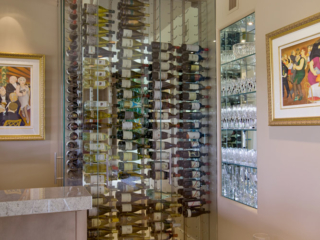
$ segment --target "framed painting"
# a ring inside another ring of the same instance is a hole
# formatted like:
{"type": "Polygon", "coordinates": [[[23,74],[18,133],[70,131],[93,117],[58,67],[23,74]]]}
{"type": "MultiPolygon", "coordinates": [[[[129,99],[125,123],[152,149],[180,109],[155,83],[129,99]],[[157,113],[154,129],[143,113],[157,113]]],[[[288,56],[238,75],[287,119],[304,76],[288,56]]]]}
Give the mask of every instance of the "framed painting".
{"type": "Polygon", "coordinates": [[[320,14],[316,14],[300,21],[287,26],[266,35],[267,58],[268,80],[269,126],[286,125],[320,125],[320,14]]]}
{"type": "Polygon", "coordinates": [[[44,120],[45,118],[44,105],[44,96],[45,76],[44,72],[45,62],[45,56],[36,54],[0,53],[0,70],[1,74],[0,79],[0,141],[17,140],[45,140],[44,120]]]}

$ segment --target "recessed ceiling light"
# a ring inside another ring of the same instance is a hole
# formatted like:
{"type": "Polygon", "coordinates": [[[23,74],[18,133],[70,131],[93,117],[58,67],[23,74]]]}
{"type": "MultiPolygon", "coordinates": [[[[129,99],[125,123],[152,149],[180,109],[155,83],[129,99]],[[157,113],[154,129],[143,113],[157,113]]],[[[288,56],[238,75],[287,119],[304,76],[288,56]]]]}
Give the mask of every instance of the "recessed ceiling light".
{"type": "Polygon", "coordinates": [[[251,21],[247,23],[250,27],[251,26],[253,25],[253,21],[252,23],[251,21]]]}

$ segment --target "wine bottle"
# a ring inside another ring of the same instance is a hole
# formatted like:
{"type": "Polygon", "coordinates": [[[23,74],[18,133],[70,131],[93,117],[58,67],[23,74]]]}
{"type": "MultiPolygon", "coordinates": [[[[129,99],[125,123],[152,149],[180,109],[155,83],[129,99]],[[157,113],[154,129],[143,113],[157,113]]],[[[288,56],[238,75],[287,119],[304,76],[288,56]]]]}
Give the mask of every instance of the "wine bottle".
{"type": "Polygon", "coordinates": [[[144,76],[144,74],[133,71],[131,71],[127,69],[120,69],[118,72],[122,78],[142,78],[140,77],[144,76]]]}
{"type": "Polygon", "coordinates": [[[193,208],[191,209],[184,209],[183,214],[184,217],[197,217],[203,214],[210,213],[210,211],[206,211],[205,209],[199,209],[193,208]]]}
{"type": "Polygon", "coordinates": [[[82,139],[85,141],[104,141],[108,140],[108,135],[104,133],[95,133],[83,132],[82,135],[82,139]]]}
{"type": "Polygon", "coordinates": [[[182,44],[181,49],[184,53],[185,51],[199,53],[205,51],[209,51],[209,49],[207,48],[202,48],[201,46],[197,45],[186,44],[182,44]]]}
{"type": "MultiPolygon", "coordinates": [[[[182,110],[200,110],[206,108],[210,108],[210,105],[204,105],[200,103],[194,103],[184,102],[179,104],[179,108],[182,110]]],[[[204,125],[205,125],[205,124],[201,124],[204,125]]],[[[208,127],[208,126],[205,126],[207,127],[208,127]]],[[[199,128],[201,128],[200,126],[199,128]]],[[[206,124],[207,125],[209,124],[206,124]]]]}
{"type": "Polygon", "coordinates": [[[117,226],[118,232],[118,236],[124,236],[124,235],[136,233],[140,231],[144,231],[148,230],[148,227],[142,227],[144,226],[140,224],[138,225],[119,225],[117,226]]]}
{"type": "Polygon", "coordinates": [[[92,162],[96,163],[99,162],[105,162],[108,156],[109,161],[110,160],[116,160],[120,159],[120,156],[118,155],[108,155],[104,153],[99,153],[101,154],[83,154],[83,160],[86,162],[92,162]]]}
{"type": "Polygon", "coordinates": [[[203,65],[188,63],[190,62],[185,62],[187,63],[183,63],[181,67],[182,71],[186,73],[201,72],[207,70],[208,70],[210,69],[202,66],[203,65]]]}
{"type": "Polygon", "coordinates": [[[180,118],[186,120],[201,120],[203,118],[207,118],[208,116],[208,114],[204,114],[200,112],[182,112],[184,113],[180,114],[180,118]]]}
{"type": "Polygon", "coordinates": [[[166,72],[152,72],[151,75],[152,80],[166,80],[174,78],[176,78],[178,77],[170,73],[166,72]]]}
{"type": "Polygon", "coordinates": [[[208,184],[210,182],[206,182],[203,180],[195,180],[183,179],[179,179],[178,181],[178,185],[183,187],[186,188],[190,188],[197,189],[202,187],[200,186],[204,186],[208,184]]]}
{"type": "Polygon", "coordinates": [[[115,196],[118,201],[122,203],[128,203],[135,202],[141,200],[148,199],[148,197],[141,194],[132,193],[128,193],[116,192],[116,194],[115,196]]]}
{"type": "Polygon", "coordinates": [[[69,18],[72,20],[76,20],[78,18],[77,11],[75,10],[71,11],[69,14],[69,18]]]}
{"type": "Polygon", "coordinates": [[[110,41],[105,39],[101,37],[90,36],[88,35],[84,35],[83,37],[83,41],[82,41],[84,46],[91,46],[98,47],[102,47],[113,46],[111,45],[116,43],[114,41],[110,41]]]}
{"type": "Polygon", "coordinates": [[[138,130],[145,126],[145,124],[141,125],[141,124],[134,122],[127,122],[123,121],[121,127],[118,127],[119,130],[134,130],[132,131],[138,130]]]}
{"type": "MultiPolygon", "coordinates": [[[[107,118],[117,118],[117,114],[109,114],[104,112],[98,111],[100,112],[95,111],[91,110],[93,111],[85,111],[84,114],[84,118],[87,119],[99,119],[99,120],[107,118]]],[[[99,109],[100,111],[100,108],[99,109]]]]}
{"type": "Polygon", "coordinates": [[[85,68],[104,68],[109,66],[110,64],[110,62],[104,59],[85,58],[84,57],[83,63],[85,66],[85,68]]]}
{"type": "Polygon", "coordinates": [[[92,151],[95,152],[107,152],[113,148],[109,145],[104,143],[85,143],[84,146],[84,150],[88,152],[92,151]]]}
{"type": "Polygon", "coordinates": [[[158,51],[154,51],[156,52],[152,52],[152,56],[151,54],[148,60],[151,62],[152,61],[173,61],[175,60],[175,56],[171,53],[169,53],[158,51]]]}
{"type": "Polygon", "coordinates": [[[121,1],[121,7],[134,7],[138,8],[143,7],[148,7],[149,5],[149,4],[136,0],[125,0],[121,1]]]}
{"type": "Polygon", "coordinates": [[[158,90],[175,89],[179,89],[179,86],[166,82],[162,81],[151,81],[153,82],[148,83],[147,88],[148,86],[148,89],[158,90]]]}
{"type": "MultiPolygon", "coordinates": [[[[139,30],[142,28],[147,27],[151,26],[150,25],[149,23],[145,23],[135,19],[136,20],[131,19],[124,17],[126,18],[122,18],[120,22],[118,24],[118,28],[121,29],[139,30]]],[[[141,43],[141,46],[143,46],[145,45],[141,43]]]]}
{"type": "Polygon", "coordinates": [[[188,52],[186,52],[182,54],[181,58],[182,62],[200,62],[206,60],[208,59],[202,57],[201,55],[195,54],[191,54],[188,52]]]}
{"type": "Polygon", "coordinates": [[[83,24],[88,24],[95,25],[96,23],[101,24],[105,24],[107,23],[112,24],[116,22],[113,20],[105,19],[110,16],[107,14],[101,15],[103,16],[88,14],[83,14],[82,17],[83,24]]]}
{"type": "Polygon", "coordinates": [[[124,18],[134,20],[139,20],[143,18],[144,17],[149,17],[150,15],[151,14],[141,12],[141,11],[129,9],[122,8],[119,12],[118,15],[118,19],[120,20],[124,18]]]}
{"type": "Polygon", "coordinates": [[[119,219],[116,217],[110,217],[106,218],[92,218],[88,220],[88,224],[87,225],[89,229],[92,228],[100,228],[106,225],[110,225],[108,224],[119,222],[119,219]]]}
{"type": "Polygon", "coordinates": [[[100,197],[98,196],[103,195],[108,193],[113,190],[109,189],[111,188],[107,188],[103,185],[97,185],[95,186],[85,186],[89,193],[94,197],[100,197]]]}
{"type": "Polygon", "coordinates": [[[176,47],[174,46],[170,43],[156,42],[152,42],[151,45],[152,51],[171,51],[169,52],[175,51],[176,47]]]}
{"type": "Polygon", "coordinates": [[[181,151],[176,151],[176,156],[182,158],[199,158],[203,156],[208,156],[208,153],[203,153],[199,151],[189,150],[182,150],[184,151],[179,150],[181,151]]]}
{"type": "Polygon", "coordinates": [[[185,73],[180,76],[180,80],[184,82],[198,82],[208,80],[211,78],[209,77],[204,77],[203,75],[199,74],[185,74],[185,73]]]}
{"type": "Polygon", "coordinates": [[[106,172],[106,165],[104,164],[102,164],[98,166],[98,164],[91,164],[93,165],[88,164],[84,164],[83,167],[83,171],[86,173],[99,173],[106,172]]]}
{"type": "Polygon", "coordinates": [[[150,91],[145,97],[149,99],[150,100],[163,100],[176,98],[176,96],[172,94],[170,94],[166,92],[162,92],[159,90],[152,90],[154,91],[150,91]]]}
{"type": "Polygon", "coordinates": [[[115,127],[117,127],[117,125],[115,125],[107,123],[95,123],[89,122],[91,123],[84,123],[82,127],[82,129],[87,130],[104,130],[109,129],[115,127]]]}
{"type": "Polygon", "coordinates": [[[177,238],[178,236],[178,234],[174,234],[171,232],[162,232],[158,233],[151,233],[151,234],[154,238],[156,240],[171,240],[169,239],[177,238]]]}
{"type": "Polygon", "coordinates": [[[70,130],[74,131],[78,129],[79,127],[77,123],[71,122],[73,123],[69,123],[67,126],[67,129],[70,130]]]}
{"type": "Polygon", "coordinates": [[[73,21],[69,24],[70,31],[71,30],[76,30],[78,28],[77,21],[75,20],[73,21]]]}
{"type": "Polygon", "coordinates": [[[180,127],[179,126],[178,124],[174,124],[170,122],[149,122],[146,126],[146,128],[150,129],[167,130],[174,128],[180,127]]]}
{"type": "Polygon", "coordinates": [[[89,174],[84,176],[85,182],[91,184],[105,184],[106,182],[106,176],[103,174],[98,175],[96,174],[90,174],[89,176],[89,174]]]}
{"type": "MultiPolygon", "coordinates": [[[[99,237],[99,240],[114,240],[114,237],[99,237]]],[[[91,237],[93,238],[89,237],[88,236],[87,240],[97,240],[97,238],[95,237],[91,237]]]]}
{"type": "Polygon", "coordinates": [[[208,90],[212,88],[209,86],[205,86],[201,84],[197,83],[199,84],[186,83],[183,83],[182,86],[182,91],[195,91],[208,90]]]}
{"type": "Polygon", "coordinates": [[[144,169],[148,169],[152,167],[150,165],[146,165],[128,162],[120,162],[119,161],[118,166],[120,170],[125,172],[130,171],[128,172],[133,171],[139,171],[144,169]]]}
{"type": "Polygon", "coordinates": [[[146,34],[144,34],[138,31],[127,29],[119,29],[119,31],[117,33],[117,38],[118,40],[122,38],[129,38],[136,39],[140,39],[145,36],[149,36],[146,34]]]}
{"type": "Polygon", "coordinates": [[[155,171],[149,170],[148,173],[149,178],[152,178],[154,180],[162,180],[169,179],[170,175],[170,173],[168,172],[159,170],[155,171]]]}
{"type": "Polygon", "coordinates": [[[204,144],[198,141],[188,141],[182,142],[184,141],[181,141],[177,142],[177,147],[180,148],[188,149],[191,148],[199,148],[208,146],[210,144],[204,144]]]}
{"type": "Polygon", "coordinates": [[[165,120],[175,118],[179,118],[180,115],[178,114],[173,114],[166,112],[149,112],[148,115],[149,115],[149,119],[156,119],[156,120],[160,119],[165,120]]]}
{"type": "Polygon", "coordinates": [[[99,208],[95,207],[92,207],[94,208],[88,210],[88,217],[91,218],[96,218],[98,216],[102,216],[106,217],[105,216],[104,214],[112,212],[112,209],[114,208],[107,206],[99,206],[99,208]]]}
{"type": "Polygon", "coordinates": [[[104,78],[108,77],[112,74],[106,70],[99,69],[99,70],[88,68],[84,68],[84,78],[90,80],[97,80],[97,78],[100,80],[104,80],[104,78]]]}
{"type": "Polygon", "coordinates": [[[119,90],[121,91],[118,91],[116,95],[117,95],[117,99],[132,99],[136,98],[141,97],[141,94],[135,91],[123,89],[119,90]]]}
{"type": "MultiPolygon", "coordinates": [[[[113,65],[118,69],[122,68],[133,69],[138,69],[148,66],[147,64],[142,64],[131,60],[125,59],[121,59],[118,61],[119,62],[113,65]]],[[[141,84],[139,84],[139,87],[141,87],[141,84]]],[[[129,88],[131,87],[127,87],[125,88],[129,88]]],[[[136,84],[138,84],[137,82],[136,84]]],[[[136,87],[138,87],[137,85],[136,87]]],[[[132,86],[131,88],[133,88],[132,86]]]]}
{"type": "Polygon", "coordinates": [[[115,13],[115,11],[113,10],[104,8],[104,7],[93,4],[84,3],[84,13],[90,14],[105,13],[115,13]]]}
{"type": "Polygon", "coordinates": [[[147,186],[148,185],[135,183],[134,185],[123,183],[125,182],[118,182],[117,185],[117,189],[121,191],[122,192],[127,193],[131,193],[137,191],[144,190],[147,186]]]}
{"type": "Polygon", "coordinates": [[[123,58],[130,59],[139,59],[144,58],[150,55],[146,54],[145,54],[141,52],[137,51],[133,49],[127,49],[123,48],[121,49],[120,49],[118,53],[118,57],[119,59],[123,58]]]}
{"type": "Polygon", "coordinates": [[[134,142],[124,141],[120,141],[119,140],[118,145],[119,150],[125,151],[129,151],[136,150],[139,148],[145,148],[150,147],[142,144],[139,144],[134,142]]]}
{"type": "Polygon", "coordinates": [[[70,148],[78,148],[79,146],[77,142],[72,141],[68,141],[66,144],[67,147],[70,148]]]}
{"type": "MultiPolygon", "coordinates": [[[[149,155],[145,155],[132,152],[118,152],[119,158],[122,161],[136,161],[144,158],[148,158],[150,157],[149,155]]],[[[123,170],[119,168],[119,169],[123,171],[123,170]]]]}
{"type": "Polygon", "coordinates": [[[71,10],[76,10],[78,5],[77,4],[77,0],[73,0],[70,4],[69,2],[69,6],[71,10]]]}
{"type": "MultiPolygon", "coordinates": [[[[169,170],[170,167],[169,162],[160,161],[156,161],[154,162],[148,162],[148,163],[153,171],[160,170],[169,170]]],[[[167,158],[162,158],[165,159],[167,158]]]]}
{"type": "Polygon", "coordinates": [[[101,239],[99,238],[109,234],[117,233],[117,230],[112,230],[108,229],[110,230],[96,229],[98,230],[88,230],[87,234],[88,238],[96,238],[101,239]]]}
{"type": "Polygon", "coordinates": [[[94,206],[98,206],[103,205],[109,203],[115,202],[118,200],[116,199],[112,196],[99,195],[99,197],[97,198],[93,198],[92,201],[92,205],[94,206]]]}
{"type": "Polygon", "coordinates": [[[159,201],[149,200],[148,203],[148,207],[153,210],[149,211],[150,212],[159,212],[167,210],[171,208],[177,207],[181,207],[182,205],[182,204],[174,202],[169,202],[159,201]]]}
{"type": "Polygon", "coordinates": [[[180,100],[187,101],[191,101],[198,100],[206,98],[210,98],[209,97],[208,95],[203,95],[198,93],[190,92],[183,92],[182,94],[176,95],[176,98],[180,100]]]}
{"type": "Polygon", "coordinates": [[[156,191],[153,189],[147,189],[146,194],[150,199],[156,200],[160,200],[167,199],[173,197],[181,198],[182,196],[173,192],[166,192],[156,191]]]}
{"type": "Polygon", "coordinates": [[[88,36],[92,36],[96,38],[108,37],[112,37],[115,32],[104,28],[106,26],[100,27],[98,27],[90,25],[83,25],[82,28],[83,34],[85,37],[88,36]]]}
{"type": "Polygon", "coordinates": [[[176,144],[172,144],[167,142],[157,141],[153,141],[151,142],[150,143],[151,149],[158,150],[164,150],[172,148],[177,147],[176,144]]]}
{"type": "Polygon", "coordinates": [[[134,172],[119,172],[118,175],[118,179],[130,179],[130,181],[136,181],[144,179],[146,179],[149,177],[145,174],[141,174],[134,172]]]}
{"type": "Polygon", "coordinates": [[[178,223],[156,222],[151,222],[150,224],[151,230],[153,233],[158,232],[166,231],[171,228],[179,227],[182,225],[178,223]]]}
{"type": "Polygon", "coordinates": [[[69,134],[69,138],[74,141],[75,140],[79,139],[78,138],[78,134],[76,132],[72,132],[69,134]]]}
{"type": "Polygon", "coordinates": [[[149,220],[150,221],[158,222],[160,221],[164,221],[168,219],[169,218],[173,218],[182,216],[180,214],[164,212],[163,211],[161,212],[155,212],[148,214],[149,220]]]}
{"type": "Polygon", "coordinates": [[[154,152],[149,152],[150,158],[153,160],[159,160],[166,159],[170,159],[171,154],[173,158],[174,157],[176,156],[173,154],[170,153],[172,152],[157,151],[152,151],[154,152]]]}
{"type": "Polygon", "coordinates": [[[212,201],[208,201],[204,199],[196,199],[198,198],[190,199],[180,198],[179,197],[178,202],[184,206],[182,207],[189,208],[200,207],[206,204],[210,204],[211,202],[212,201]]]}
{"type": "Polygon", "coordinates": [[[172,108],[180,109],[180,105],[178,104],[172,104],[168,102],[163,102],[160,100],[154,100],[151,105],[144,105],[144,107],[149,108],[155,110],[174,109],[172,108]]]}
{"type": "MultiPolygon", "coordinates": [[[[115,85],[117,89],[124,88],[128,89],[133,88],[141,88],[141,84],[134,81],[129,80],[125,79],[121,79],[117,81],[115,85]]],[[[124,60],[127,61],[131,61],[129,60],[124,60]]]]}
{"type": "Polygon", "coordinates": [[[209,194],[211,193],[208,190],[207,192],[203,190],[186,189],[178,189],[177,192],[184,197],[189,199],[192,198],[199,198],[204,195],[209,194]]]}
{"type": "MultiPolygon", "coordinates": [[[[120,224],[125,225],[130,225],[135,223],[138,221],[143,221],[148,219],[148,217],[142,214],[137,214],[131,213],[129,214],[118,214],[118,216],[120,224]]],[[[123,195],[127,194],[136,195],[140,195],[141,197],[141,194],[127,193],[120,193],[123,195]]],[[[119,202],[123,202],[124,202],[124,201],[122,201],[122,197],[121,196],[118,198],[119,202]]],[[[139,200],[134,200],[131,202],[134,202],[145,198],[138,199],[140,198],[138,197],[133,199],[137,199],[139,200]]],[[[125,197],[125,203],[127,201],[126,199],[130,199],[126,197],[125,197]]],[[[116,195],[118,193],[117,191],[116,195]]],[[[118,195],[120,195],[119,193],[118,195]]]]}
{"type": "MultiPolygon", "coordinates": [[[[117,47],[118,49],[120,48],[124,48],[129,49],[127,48],[135,49],[140,48],[145,46],[145,44],[141,42],[139,42],[136,40],[132,38],[122,38],[120,39],[119,39],[117,43],[117,47]]],[[[135,20],[129,20],[132,21],[137,21],[135,20]]]]}
{"type": "Polygon", "coordinates": [[[185,170],[178,170],[178,175],[179,173],[182,177],[187,178],[200,178],[207,175],[210,175],[210,172],[206,172],[197,170],[187,169],[183,169],[185,170]]]}
{"type": "Polygon", "coordinates": [[[164,62],[153,62],[153,64],[150,64],[148,68],[150,72],[151,71],[172,71],[177,69],[177,66],[173,65],[172,63],[164,62]]]}
{"type": "Polygon", "coordinates": [[[147,209],[147,206],[144,204],[129,204],[125,203],[127,204],[122,204],[116,207],[120,213],[132,213],[143,210],[147,209]]]}
{"type": "Polygon", "coordinates": [[[124,100],[120,101],[116,104],[114,104],[114,107],[116,107],[120,109],[125,109],[140,108],[142,107],[142,104],[138,102],[136,102],[129,100],[124,100]]]}
{"type": "Polygon", "coordinates": [[[103,57],[113,57],[115,54],[115,52],[109,51],[103,48],[99,47],[90,46],[86,46],[84,49],[84,57],[102,58],[103,57]]]}

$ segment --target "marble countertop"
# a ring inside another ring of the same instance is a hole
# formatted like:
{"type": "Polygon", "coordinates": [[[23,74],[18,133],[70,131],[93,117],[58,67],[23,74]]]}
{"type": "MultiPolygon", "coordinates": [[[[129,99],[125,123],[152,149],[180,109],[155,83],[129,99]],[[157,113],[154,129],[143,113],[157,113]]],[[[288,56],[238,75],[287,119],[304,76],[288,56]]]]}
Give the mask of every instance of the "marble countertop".
{"type": "Polygon", "coordinates": [[[0,217],[15,216],[27,215],[45,213],[52,213],[72,211],[77,211],[91,209],[92,207],[92,197],[90,193],[82,186],[71,186],[67,187],[40,188],[26,189],[0,190],[0,217]]]}

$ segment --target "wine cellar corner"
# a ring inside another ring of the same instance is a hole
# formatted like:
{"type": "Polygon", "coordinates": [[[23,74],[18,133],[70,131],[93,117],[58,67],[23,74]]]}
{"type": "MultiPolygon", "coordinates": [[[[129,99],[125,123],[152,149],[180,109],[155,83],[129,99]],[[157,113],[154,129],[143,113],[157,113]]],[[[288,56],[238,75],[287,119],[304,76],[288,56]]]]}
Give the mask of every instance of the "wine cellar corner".
{"type": "Polygon", "coordinates": [[[216,225],[217,221],[217,126],[216,45],[215,13],[215,0],[209,0],[73,0],[62,0],[61,5],[61,19],[63,86],[64,90],[63,113],[64,185],[75,189],[79,186],[85,186],[92,196],[92,209],[88,210],[87,231],[87,239],[144,240],[148,239],[163,240],[212,240],[217,239],[216,225]]]}

